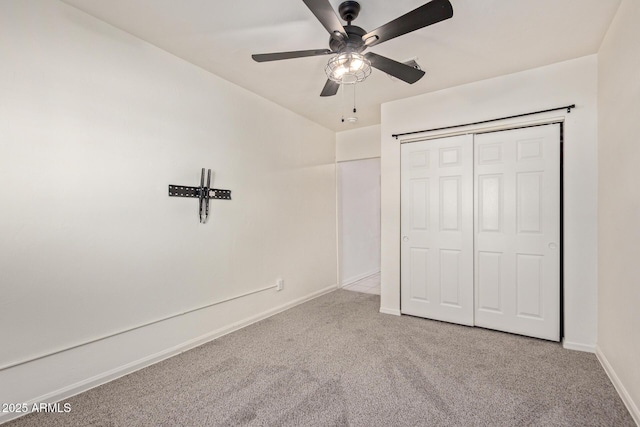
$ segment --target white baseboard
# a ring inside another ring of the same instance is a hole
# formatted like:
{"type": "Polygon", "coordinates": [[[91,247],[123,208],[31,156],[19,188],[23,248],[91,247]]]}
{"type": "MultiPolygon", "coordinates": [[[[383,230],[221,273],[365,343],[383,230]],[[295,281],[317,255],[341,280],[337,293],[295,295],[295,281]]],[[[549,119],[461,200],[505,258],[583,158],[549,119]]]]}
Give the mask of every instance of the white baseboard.
{"type": "Polygon", "coordinates": [[[634,420],[637,425],[640,426],[640,410],[637,404],[632,399],[628,392],[606,357],[597,345],[595,353],[597,357],[614,386],[634,420]]]}
{"type": "Polygon", "coordinates": [[[391,315],[400,316],[401,314],[401,313],[399,309],[393,309],[389,308],[381,307],[379,311],[383,314],[387,314],[391,315]]]}
{"type": "Polygon", "coordinates": [[[346,279],[343,280],[341,286],[344,287],[356,282],[373,275],[381,272],[377,269],[346,279]]]}
{"type": "Polygon", "coordinates": [[[571,342],[564,340],[563,340],[562,344],[565,349],[573,350],[591,353],[595,353],[596,349],[595,345],[588,345],[579,343],[571,342]]]}
{"type": "MultiPolygon", "coordinates": [[[[279,313],[313,299],[336,290],[339,286],[333,285],[297,299],[263,312],[251,317],[234,323],[183,343],[148,356],[76,383],[43,395],[24,403],[30,408],[36,403],[55,403],[66,399],[144,368],[194,348],[279,313]]],[[[28,413],[0,413],[0,424],[27,414],[28,413]]]]}

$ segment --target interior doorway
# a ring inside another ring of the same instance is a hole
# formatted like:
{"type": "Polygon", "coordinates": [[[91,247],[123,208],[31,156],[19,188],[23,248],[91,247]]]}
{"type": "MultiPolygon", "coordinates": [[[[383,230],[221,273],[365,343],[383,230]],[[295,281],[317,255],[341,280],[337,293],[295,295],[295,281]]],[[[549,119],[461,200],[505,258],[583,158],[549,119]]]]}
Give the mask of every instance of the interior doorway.
{"type": "Polygon", "coordinates": [[[347,290],[370,293],[380,294],[380,158],[338,162],[338,180],[339,266],[340,275],[339,279],[340,287],[347,290]]]}

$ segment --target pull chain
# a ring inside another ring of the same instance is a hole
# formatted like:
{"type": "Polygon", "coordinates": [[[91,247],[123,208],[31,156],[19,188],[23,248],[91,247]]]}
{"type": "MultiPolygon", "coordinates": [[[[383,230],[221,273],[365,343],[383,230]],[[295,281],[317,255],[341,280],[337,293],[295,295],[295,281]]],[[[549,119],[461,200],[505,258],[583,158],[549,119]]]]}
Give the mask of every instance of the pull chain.
{"type": "Polygon", "coordinates": [[[352,113],[347,113],[345,118],[345,110],[347,109],[346,104],[346,97],[345,93],[347,85],[343,83],[340,86],[342,102],[341,110],[342,110],[341,122],[346,122],[354,123],[358,121],[358,119],[356,115],[357,111],[356,102],[356,84],[349,84],[349,86],[353,86],[353,106],[352,113]]]}
{"type": "Polygon", "coordinates": [[[344,109],[345,101],[344,103],[345,96],[344,91],[345,91],[344,87],[345,85],[344,84],[340,84],[341,98],[341,109],[342,113],[341,122],[344,123],[345,121],[344,113],[344,109]]]}
{"type": "Polygon", "coordinates": [[[340,87],[340,96],[342,99],[342,104],[340,108],[342,111],[342,116],[340,120],[343,124],[345,122],[354,123],[358,121],[358,117],[356,115],[357,111],[356,104],[356,84],[350,84],[347,86],[353,86],[353,109],[350,111],[354,112],[345,114],[345,110],[347,109],[346,97],[345,93],[347,84],[341,82],[340,87]]]}
{"type": "Polygon", "coordinates": [[[357,112],[356,107],[356,86],[354,83],[353,94],[353,113],[355,114],[357,112]]]}

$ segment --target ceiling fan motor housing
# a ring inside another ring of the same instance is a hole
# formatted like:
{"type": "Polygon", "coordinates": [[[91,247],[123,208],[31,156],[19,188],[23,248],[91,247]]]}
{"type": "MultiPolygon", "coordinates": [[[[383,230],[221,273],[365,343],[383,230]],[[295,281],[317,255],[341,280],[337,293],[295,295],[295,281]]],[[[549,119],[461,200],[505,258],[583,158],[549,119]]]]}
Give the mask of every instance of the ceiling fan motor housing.
{"type": "Polygon", "coordinates": [[[346,40],[341,40],[331,37],[329,42],[330,48],[333,52],[356,52],[360,53],[367,47],[361,37],[366,34],[365,30],[357,26],[351,25],[346,25],[344,29],[348,37],[346,40]]]}
{"type": "Polygon", "coordinates": [[[348,23],[343,29],[348,36],[346,40],[340,37],[331,37],[329,42],[331,50],[335,52],[355,52],[360,53],[367,47],[361,37],[366,34],[365,30],[357,26],[351,25],[351,22],[356,19],[360,11],[360,4],[356,1],[349,0],[341,3],[338,10],[341,18],[348,23]]]}

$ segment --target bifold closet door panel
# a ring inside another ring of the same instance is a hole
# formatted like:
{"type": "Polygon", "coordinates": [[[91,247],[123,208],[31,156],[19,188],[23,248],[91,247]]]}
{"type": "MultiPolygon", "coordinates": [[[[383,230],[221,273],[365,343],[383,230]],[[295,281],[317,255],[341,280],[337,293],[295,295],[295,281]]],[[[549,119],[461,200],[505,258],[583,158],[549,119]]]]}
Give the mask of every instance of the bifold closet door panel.
{"type": "Polygon", "coordinates": [[[483,327],[552,340],[559,341],[560,282],[560,125],[555,124],[475,135],[475,170],[474,174],[475,224],[475,325],[483,327]]]}
{"type": "Polygon", "coordinates": [[[404,144],[401,148],[401,313],[468,325],[473,325],[473,135],[455,137],[404,144]]]}

